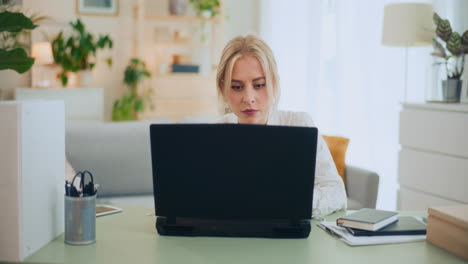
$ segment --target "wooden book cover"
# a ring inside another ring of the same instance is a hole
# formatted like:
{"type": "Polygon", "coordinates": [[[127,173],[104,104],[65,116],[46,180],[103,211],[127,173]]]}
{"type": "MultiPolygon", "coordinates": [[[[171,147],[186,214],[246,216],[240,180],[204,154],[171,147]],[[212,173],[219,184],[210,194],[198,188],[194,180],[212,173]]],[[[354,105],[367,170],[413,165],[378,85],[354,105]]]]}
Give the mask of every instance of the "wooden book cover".
{"type": "Polygon", "coordinates": [[[465,259],[468,260],[468,230],[459,226],[455,225],[450,222],[446,221],[435,216],[430,215],[428,218],[427,233],[427,241],[437,246],[447,250],[452,253],[465,259]]]}
{"type": "Polygon", "coordinates": [[[433,207],[429,208],[428,211],[429,216],[433,216],[448,222],[459,227],[465,229],[468,233],[468,204],[463,205],[457,205],[447,206],[433,207]]]}

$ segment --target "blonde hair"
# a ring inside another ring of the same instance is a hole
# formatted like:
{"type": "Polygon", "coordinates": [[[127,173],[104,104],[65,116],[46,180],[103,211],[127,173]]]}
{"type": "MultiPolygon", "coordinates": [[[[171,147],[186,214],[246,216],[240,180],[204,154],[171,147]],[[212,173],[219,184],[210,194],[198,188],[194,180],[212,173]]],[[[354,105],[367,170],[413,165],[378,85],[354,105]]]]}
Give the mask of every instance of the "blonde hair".
{"type": "Polygon", "coordinates": [[[234,38],[228,42],[223,51],[220,60],[217,71],[216,81],[218,90],[221,96],[225,96],[231,85],[232,70],[236,61],[243,56],[253,56],[258,60],[262,67],[265,77],[268,94],[272,100],[274,106],[276,106],[278,102],[280,93],[279,84],[279,75],[278,75],[276,62],[272,51],[266,43],[258,37],[253,35],[247,35],[245,36],[239,36],[234,38]]]}

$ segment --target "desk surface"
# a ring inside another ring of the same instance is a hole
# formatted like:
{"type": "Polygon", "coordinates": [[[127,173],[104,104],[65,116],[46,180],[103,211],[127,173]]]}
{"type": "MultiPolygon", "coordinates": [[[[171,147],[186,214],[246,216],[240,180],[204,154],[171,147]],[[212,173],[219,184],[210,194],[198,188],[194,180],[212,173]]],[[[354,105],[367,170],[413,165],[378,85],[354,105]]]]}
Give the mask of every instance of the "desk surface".
{"type": "MultiPolygon", "coordinates": [[[[316,226],[317,220],[312,222],[312,230],[308,239],[282,239],[236,238],[192,237],[169,237],[159,236],[155,229],[155,222],[154,209],[147,207],[123,207],[124,212],[97,218],[97,242],[91,245],[81,246],[74,246],[65,244],[63,234],[27,259],[25,263],[167,263],[257,263],[362,263],[466,263],[461,259],[449,253],[426,242],[419,242],[400,244],[351,247],[331,236],[316,226]]],[[[345,213],[340,212],[328,216],[325,220],[333,220],[345,213]]],[[[403,211],[400,215],[413,215],[424,216],[424,212],[412,213],[403,211]]]]}

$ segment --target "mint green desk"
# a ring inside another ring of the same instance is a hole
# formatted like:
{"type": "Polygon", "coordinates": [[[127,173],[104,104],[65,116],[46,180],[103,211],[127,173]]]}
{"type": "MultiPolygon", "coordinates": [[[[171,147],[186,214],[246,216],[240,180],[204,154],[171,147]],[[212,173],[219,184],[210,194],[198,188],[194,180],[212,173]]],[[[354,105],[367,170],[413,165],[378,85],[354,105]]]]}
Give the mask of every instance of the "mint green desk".
{"type": "MultiPolygon", "coordinates": [[[[466,263],[461,259],[451,254],[426,242],[420,242],[401,244],[352,247],[348,246],[316,226],[317,222],[313,221],[312,231],[308,239],[276,239],[240,238],[184,237],[166,237],[158,235],[154,226],[155,222],[154,209],[149,207],[123,207],[124,212],[97,218],[97,242],[91,245],[81,246],[65,245],[63,234],[27,259],[26,263],[128,263],[132,264],[153,263],[185,263],[190,264],[201,263],[205,264],[216,263],[314,263],[318,264],[327,263],[390,263],[394,264],[403,263],[466,263]]],[[[341,212],[329,216],[326,220],[333,220],[345,213],[341,212]]],[[[424,216],[424,212],[412,213],[412,215],[424,216]]],[[[400,213],[404,216],[411,213],[400,213]]]]}

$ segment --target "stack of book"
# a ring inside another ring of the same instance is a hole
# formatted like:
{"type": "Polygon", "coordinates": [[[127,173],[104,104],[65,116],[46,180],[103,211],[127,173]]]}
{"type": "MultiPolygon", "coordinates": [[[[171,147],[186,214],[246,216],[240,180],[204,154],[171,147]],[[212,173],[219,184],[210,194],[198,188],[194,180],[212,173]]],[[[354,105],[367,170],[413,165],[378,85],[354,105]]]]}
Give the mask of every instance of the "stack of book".
{"type": "Polygon", "coordinates": [[[427,241],[450,252],[467,260],[468,260],[468,205],[453,205],[455,206],[433,207],[428,209],[428,214],[427,241]]]}
{"type": "Polygon", "coordinates": [[[404,235],[422,235],[426,234],[426,224],[417,218],[408,216],[399,216],[397,212],[372,209],[365,208],[344,217],[338,218],[336,221],[337,226],[346,227],[349,233],[355,236],[381,236],[404,235]]]}
{"type": "Polygon", "coordinates": [[[423,218],[410,216],[399,216],[397,212],[379,210],[365,208],[340,218],[333,222],[328,222],[324,221],[319,223],[318,226],[333,236],[338,238],[350,246],[358,246],[384,244],[401,243],[424,241],[426,238],[426,223],[423,218]]]}

